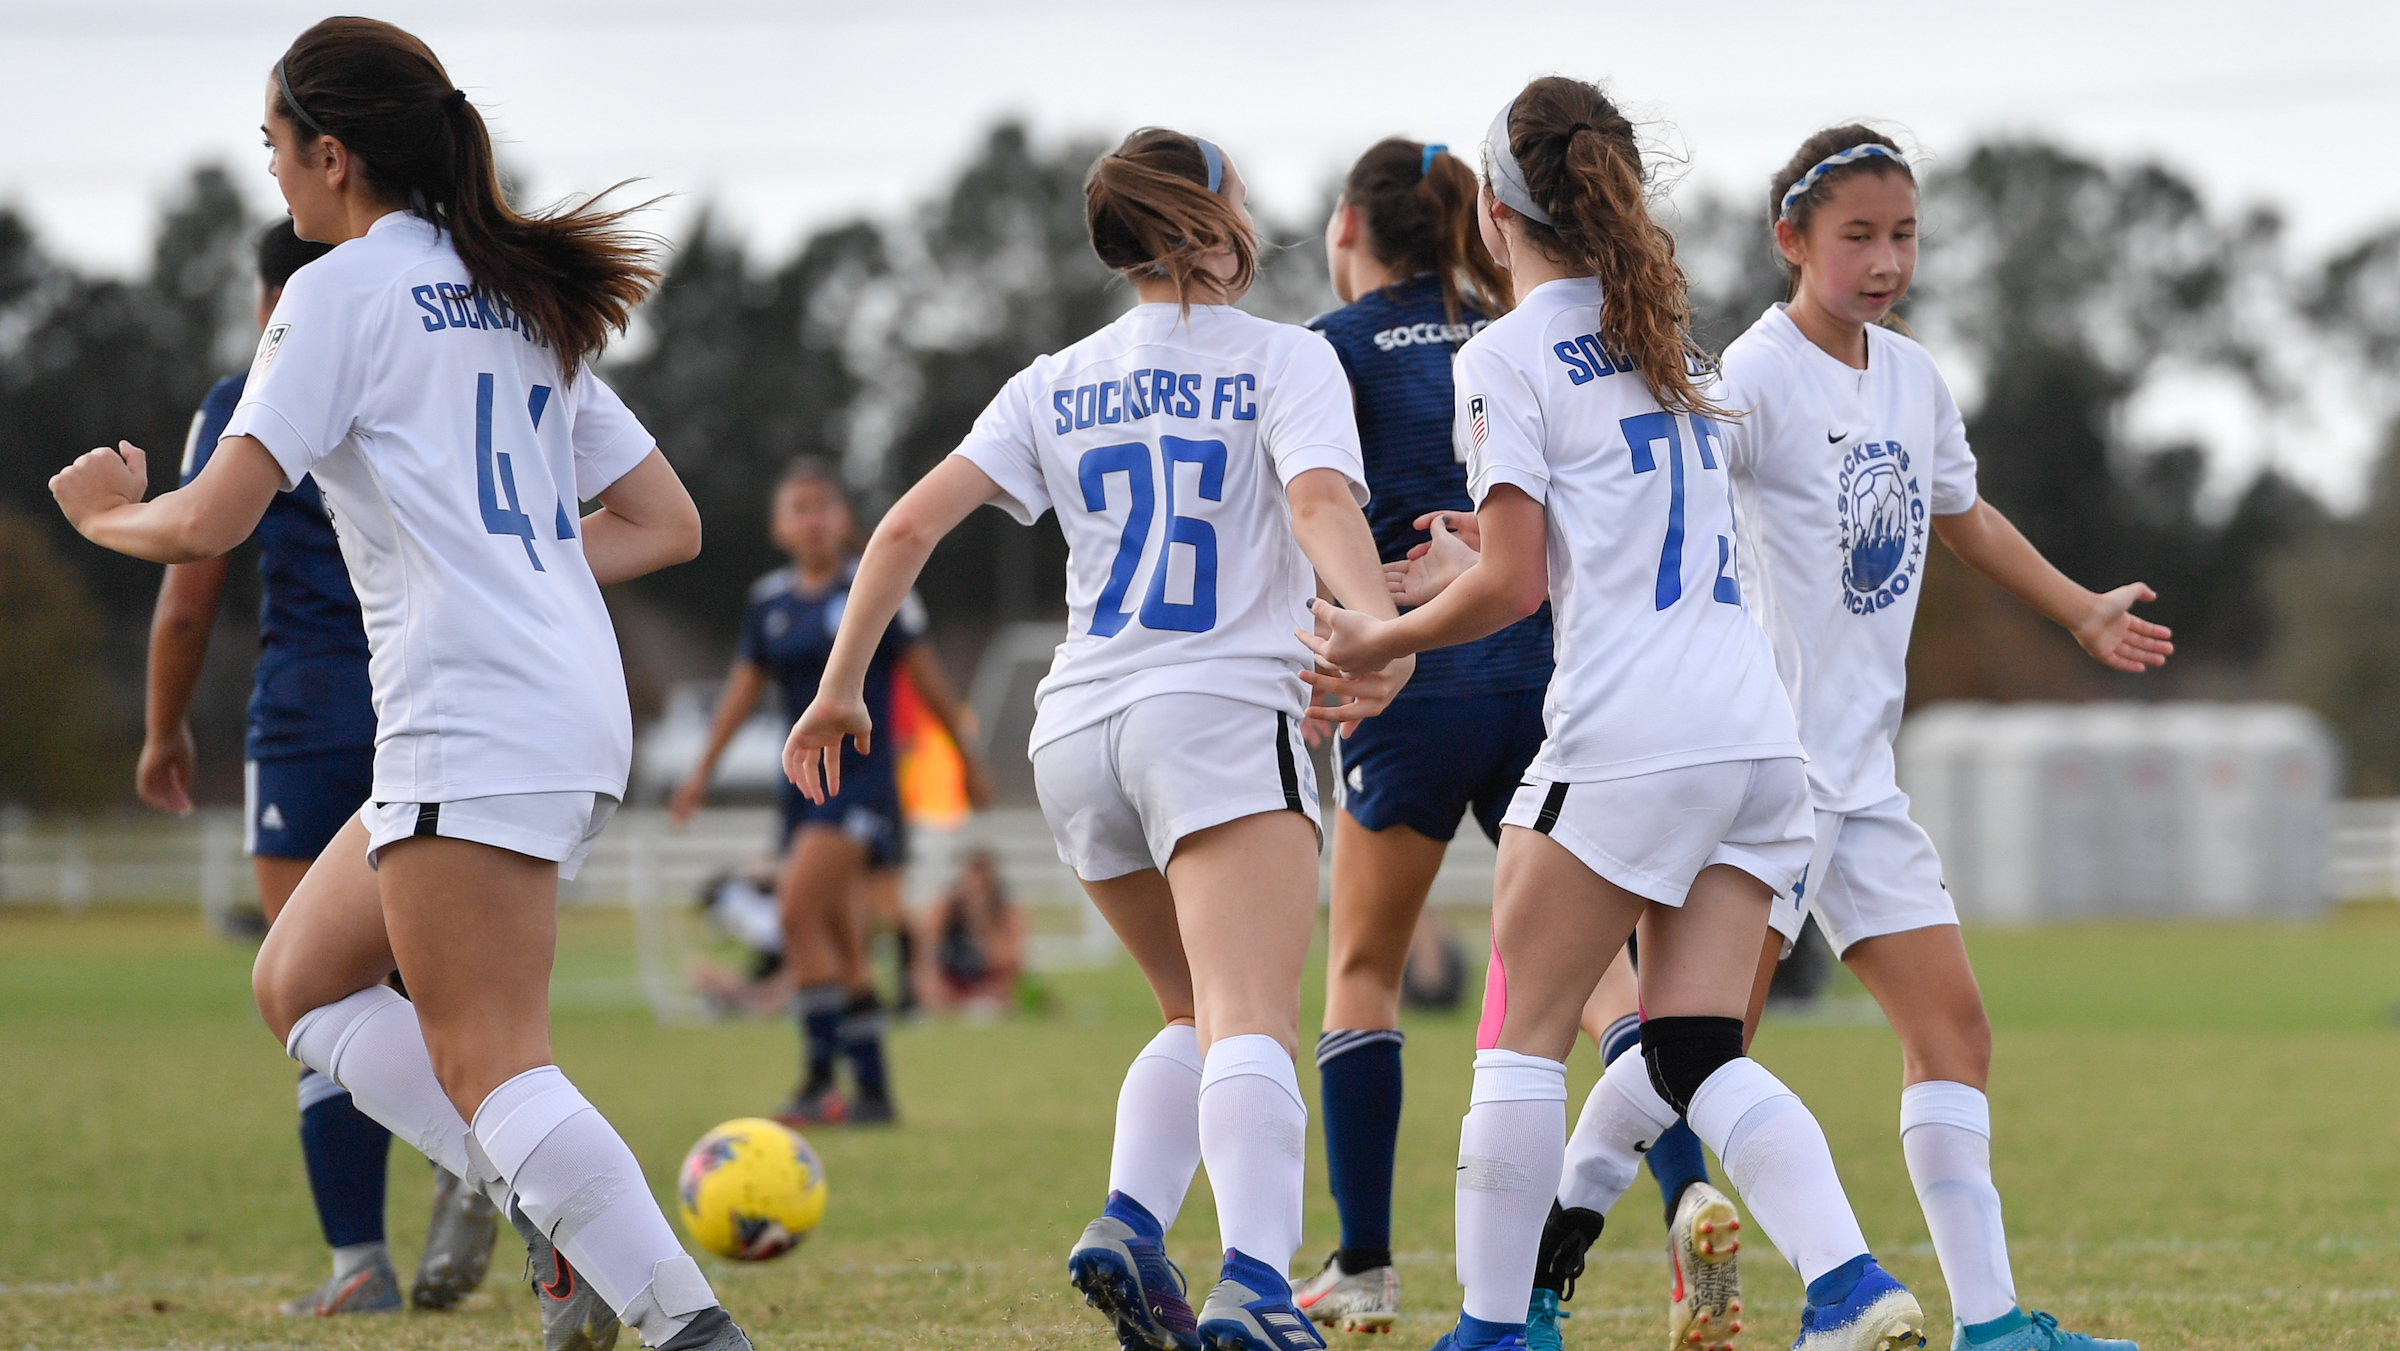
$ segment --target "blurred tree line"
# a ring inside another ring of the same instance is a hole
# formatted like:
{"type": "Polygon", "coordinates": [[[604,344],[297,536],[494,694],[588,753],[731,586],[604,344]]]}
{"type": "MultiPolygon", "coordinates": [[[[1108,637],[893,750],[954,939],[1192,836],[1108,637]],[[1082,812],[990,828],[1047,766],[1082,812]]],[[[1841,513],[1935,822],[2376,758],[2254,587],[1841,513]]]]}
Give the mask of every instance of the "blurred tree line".
{"type": "MultiPolygon", "coordinates": [[[[2365,510],[2340,518],[2273,470],[2254,477],[2229,503],[2207,496],[2199,447],[2138,443],[2124,430],[2129,403],[2158,380],[2235,380],[2268,409],[2293,406],[2310,371],[2337,364],[2380,424],[2400,402],[2400,226],[2309,269],[2290,265],[2272,215],[2214,216],[2188,182],[2155,165],[2106,166],[2039,143],[1999,143],[1927,175],[1923,267],[1906,317],[1952,367],[1987,496],[2072,576],[2096,587],[2144,579],[2161,593],[2151,613],[2177,630],[2178,656],[2161,675],[2119,677],[2084,659],[2066,637],[1935,549],[1911,662],[1912,698],[2289,697],[2314,705],[2345,735],[2359,792],[2400,793],[2400,546],[2400,431],[2385,447],[2365,510]]],[[[664,648],[676,674],[712,669],[729,648],[748,582],[779,562],[764,533],[768,487],[792,456],[836,460],[871,517],[953,447],[1008,375],[1107,322],[1131,300],[1085,245],[1080,184],[1099,143],[1040,146],[1013,123],[991,130],[968,165],[922,209],[900,220],[853,220],[815,231],[783,262],[759,258],[703,215],[668,256],[666,281],[603,371],[658,435],[699,501],[710,531],[702,558],[615,594],[640,704],[664,648]]],[[[248,357],[251,221],[221,170],[202,169],[167,206],[145,279],[90,279],[43,252],[19,216],[0,209],[0,608],[0,804],[91,807],[128,801],[146,626],[159,571],[76,541],[47,498],[46,477],[79,450],[123,437],[151,449],[153,491],[171,487],[186,426],[207,384],[248,357]]],[[[982,511],[937,550],[921,588],[953,658],[969,657],[995,623],[1059,615],[1063,543],[1052,520],[1030,531],[982,511]]],[[[1721,348],[1786,288],[1765,234],[1764,190],[1756,202],[1697,196],[1676,214],[1705,343],[1721,348]]],[[[226,603],[193,723],[219,792],[238,782],[241,711],[256,631],[254,572],[243,566],[226,603]]],[[[1282,223],[1247,309],[1295,322],[1332,305],[1319,230],[1329,199],[1282,223]]]]}

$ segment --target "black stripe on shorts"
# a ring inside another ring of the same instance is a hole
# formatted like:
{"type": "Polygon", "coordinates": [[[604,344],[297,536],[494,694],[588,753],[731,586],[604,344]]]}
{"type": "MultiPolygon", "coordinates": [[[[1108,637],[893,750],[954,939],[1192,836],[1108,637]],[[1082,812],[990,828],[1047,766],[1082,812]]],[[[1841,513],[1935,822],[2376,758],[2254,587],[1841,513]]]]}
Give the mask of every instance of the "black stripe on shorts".
{"type": "Polygon", "coordinates": [[[1295,759],[1291,744],[1290,727],[1288,715],[1278,710],[1276,744],[1279,773],[1287,810],[1306,814],[1299,790],[1295,759]]]}
{"type": "Polygon", "coordinates": [[[438,835],[438,822],[441,803],[421,803],[419,807],[416,823],[412,835],[416,837],[432,837],[438,835]]]}
{"type": "Polygon", "coordinates": [[[1537,815],[1533,828],[1538,832],[1547,835],[1551,833],[1558,820],[1569,785],[1565,782],[1557,782],[1552,784],[1537,815]]]}

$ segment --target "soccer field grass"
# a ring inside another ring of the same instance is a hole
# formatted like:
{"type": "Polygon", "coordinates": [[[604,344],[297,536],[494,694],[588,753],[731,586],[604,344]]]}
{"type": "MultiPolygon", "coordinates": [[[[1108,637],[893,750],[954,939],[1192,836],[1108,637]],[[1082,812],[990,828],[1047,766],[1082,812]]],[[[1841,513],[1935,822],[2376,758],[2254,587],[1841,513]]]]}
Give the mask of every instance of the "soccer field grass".
{"type": "MultiPolygon", "coordinates": [[[[2310,927],[2104,927],[1970,935],[1996,1026],[1995,1155],[2022,1296],[2078,1328],[2140,1338],[2146,1348],[2363,1348],[2400,1346],[2400,921],[2357,912],[2310,927]]],[[[271,1309],[325,1274],[294,1139],[293,1067],[262,1029],[247,1000],[248,951],[210,938],[191,912],[0,912],[0,1346],[37,1347],[538,1347],[537,1318],[506,1234],[487,1287],[456,1314],[291,1321],[271,1309]]],[[[1114,1343],[1062,1278],[1065,1249],[1103,1197],[1115,1084],[1155,1018],[1136,973],[1123,965],[1052,979],[1053,1014],[984,1027],[934,1021],[901,1028],[892,1046],[904,1124],[890,1132],[818,1132],[833,1198],[823,1229],[789,1257],[759,1266],[703,1262],[726,1302],[764,1351],[806,1347],[1108,1347],[1114,1343]]],[[[770,1108],[791,1085],[795,1035],[781,1023],[660,1028],[633,986],[630,925],[620,913],[568,912],[555,991],[558,1060],[636,1148],[663,1199],[683,1149],[718,1120],[770,1108]]],[[[1897,1148],[1897,1046],[1851,985],[1839,985],[1816,1017],[1771,1022],[1756,1049],[1823,1120],[1871,1243],[1925,1302],[1935,1348],[1946,1346],[1949,1306],[1897,1148]]],[[[1334,1346],[1425,1347],[1455,1314],[1450,1181],[1471,1056],[1472,1015],[1412,1017],[1394,1235],[1407,1311],[1396,1338],[1331,1337],[1334,1346]]],[[[1645,1179],[1612,1218],[1565,1327],[1570,1348],[1657,1348],[1665,1338],[1657,1195],[1645,1179]]],[[[1798,1282],[1756,1238],[1744,1250],[1750,1348],[1785,1346],[1795,1333],[1798,1282]]],[[[421,1159],[394,1149],[390,1231],[405,1275],[421,1236],[428,1189],[421,1159]]],[[[1214,1218],[1203,1178],[1170,1241],[1199,1295],[1213,1276],[1214,1218]]],[[[1336,1238],[1319,1147],[1312,1139],[1306,1243],[1296,1263],[1311,1269],[1336,1238]]],[[[1587,1045],[1572,1067],[1577,1104],[1598,1071],[1587,1045]]]]}

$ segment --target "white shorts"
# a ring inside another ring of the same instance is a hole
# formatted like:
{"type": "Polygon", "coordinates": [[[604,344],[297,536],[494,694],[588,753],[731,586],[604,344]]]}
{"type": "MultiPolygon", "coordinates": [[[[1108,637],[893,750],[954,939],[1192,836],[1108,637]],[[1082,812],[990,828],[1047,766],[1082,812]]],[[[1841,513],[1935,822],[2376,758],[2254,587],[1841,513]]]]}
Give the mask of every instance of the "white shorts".
{"type": "Polygon", "coordinates": [[[1100,881],[1154,868],[1163,871],[1181,837],[1246,816],[1283,810],[1299,811],[1321,833],[1317,783],[1295,716],[1217,695],[1184,693],[1147,697],[1108,718],[1044,745],[1032,755],[1038,798],[1062,860],[1084,881],[1100,881]]]}
{"type": "Polygon", "coordinates": [[[1862,939],[1958,922],[1957,912],[1944,884],[1938,855],[1926,832],[1908,815],[1908,796],[1899,792],[1872,807],[1849,813],[1815,812],[1817,847],[1800,884],[1778,891],[1770,924],[1785,940],[1787,953],[1811,912],[1837,956],[1862,939]]]}
{"type": "Polygon", "coordinates": [[[1502,823],[1548,834],[1601,878],[1651,901],[1680,907],[1701,869],[1729,863],[1781,892],[1790,890],[1806,869],[1812,848],[1810,798],[1802,759],[1778,758],[1693,765],[1611,780],[1571,783],[1528,777],[1513,799],[1502,823]]]}
{"type": "Polygon", "coordinates": [[[558,863],[559,878],[571,881],[620,803],[615,797],[589,792],[545,792],[473,798],[440,803],[370,802],[360,809],[359,818],[369,833],[367,862],[374,869],[380,849],[405,838],[428,836],[467,840],[558,863]]]}

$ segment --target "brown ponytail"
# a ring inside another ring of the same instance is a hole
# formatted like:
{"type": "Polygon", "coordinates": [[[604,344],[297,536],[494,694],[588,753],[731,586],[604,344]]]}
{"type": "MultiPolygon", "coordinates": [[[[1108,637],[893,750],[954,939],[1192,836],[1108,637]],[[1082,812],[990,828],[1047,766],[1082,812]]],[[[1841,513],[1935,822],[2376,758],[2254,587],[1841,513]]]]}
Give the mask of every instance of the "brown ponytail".
{"type": "Polygon", "coordinates": [[[1237,269],[1222,293],[1237,294],[1247,289],[1256,275],[1258,244],[1252,227],[1219,193],[1210,191],[1208,161],[1195,137],[1162,128],[1142,128],[1129,135],[1121,145],[1096,161],[1086,179],[1087,226],[1095,253],[1106,266],[1121,273],[1147,272],[1174,280],[1179,302],[1188,309],[1196,277],[1206,289],[1217,289],[1217,280],[1198,271],[1201,257],[1223,248],[1232,251],[1237,269]]]}
{"type": "Polygon", "coordinates": [[[1514,300],[1507,276],[1483,245],[1476,215],[1477,182],[1473,171],[1443,148],[1400,138],[1386,138],[1363,154],[1346,177],[1341,198],[1364,217],[1372,254],[1381,263],[1410,275],[1434,273],[1441,282],[1447,323],[1458,324],[1461,309],[1470,307],[1491,318],[1507,312],[1514,300]]]}
{"type": "Polygon", "coordinates": [[[1673,234],[1649,216],[1642,158],[1630,120],[1593,85],[1562,77],[1533,80],[1517,98],[1509,122],[1509,149],[1522,169],[1532,197],[1553,218],[1554,226],[1520,217],[1532,243],[1587,270],[1599,281],[1604,297],[1601,337],[1610,352],[1630,356],[1661,408],[1718,417],[1733,416],[1704,395],[1701,382],[1714,365],[1691,336],[1687,280],[1676,258],[1673,234]]]}
{"type": "Polygon", "coordinates": [[[631,209],[600,210],[595,197],[553,214],[529,218],[514,211],[502,194],[487,126],[424,42],[394,25],[364,18],[336,17],[320,21],[297,38],[279,63],[276,108],[307,144],[314,136],[332,136],[351,152],[372,187],[448,232],[475,288],[505,300],[553,350],[568,381],[607,341],[609,330],[624,332],[632,311],[660,277],[650,257],[655,241],[619,228],[631,209]]]}

